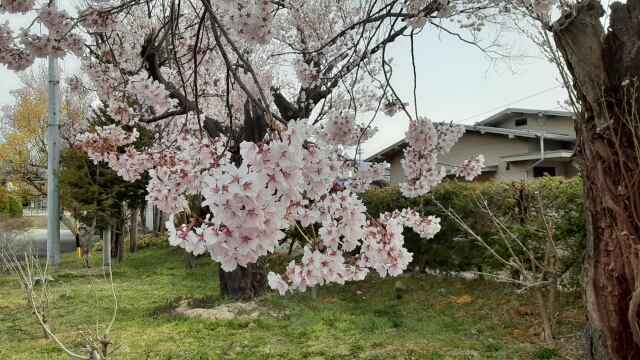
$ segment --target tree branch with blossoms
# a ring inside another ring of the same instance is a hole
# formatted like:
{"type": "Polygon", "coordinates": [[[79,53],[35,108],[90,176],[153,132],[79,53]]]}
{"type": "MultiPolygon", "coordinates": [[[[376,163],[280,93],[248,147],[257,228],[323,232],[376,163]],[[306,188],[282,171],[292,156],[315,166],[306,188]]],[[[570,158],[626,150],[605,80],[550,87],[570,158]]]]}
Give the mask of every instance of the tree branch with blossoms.
{"type": "MultiPolygon", "coordinates": [[[[45,37],[24,33],[17,41],[8,26],[0,26],[0,62],[15,70],[28,66],[33,58],[72,52],[81,57],[83,70],[115,123],[78,136],[76,145],[95,162],[105,162],[126,180],[133,181],[148,173],[148,202],[171,215],[167,225],[171,243],[195,255],[207,254],[226,271],[249,266],[261,257],[273,253],[289,227],[311,226],[313,232],[300,263],[290,263],[284,275],[269,274],[269,284],[282,293],[330,283],[363,279],[372,268],[381,276],[401,274],[413,258],[404,246],[402,228],[411,227],[427,240],[439,230],[439,218],[422,216],[410,209],[370,217],[357,194],[384,176],[385,163],[358,163],[346,153],[371,138],[376,130],[372,123],[381,107],[388,116],[403,108],[410,119],[407,148],[403,165],[408,181],[401,186],[406,196],[422,196],[446,177],[446,171],[436,159],[449,151],[465,130],[454,124],[435,124],[418,114],[413,118],[391,84],[391,60],[386,58],[386,47],[426,28],[439,29],[433,21],[461,16],[463,28],[478,31],[495,2],[491,0],[456,1],[434,0],[348,2],[328,0],[322,2],[249,0],[198,1],[158,3],[151,1],[91,1],[74,17],[52,6],[37,10],[29,1],[2,0],[3,11],[32,13],[51,33],[45,37]],[[138,128],[152,134],[153,141],[141,148],[130,145],[139,138],[138,128]],[[358,114],[374,112],[371,122],[364,124],[357,123],[358,114]],[[195,198],[203,211],[188,211],[195,198]]],[[[481,172],[483,157],[464,162],[455,172],[469,180],[481,172]]]]}

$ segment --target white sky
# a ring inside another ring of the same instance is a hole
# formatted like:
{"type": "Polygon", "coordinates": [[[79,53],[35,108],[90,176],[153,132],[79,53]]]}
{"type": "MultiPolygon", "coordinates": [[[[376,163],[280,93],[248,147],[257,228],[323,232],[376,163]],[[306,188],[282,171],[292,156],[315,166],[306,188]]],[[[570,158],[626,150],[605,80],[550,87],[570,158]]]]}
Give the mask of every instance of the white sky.
{"type": "MultiPolygon", "coordinates": [[[[533,57],[510,62],[510,67],[503,65],[494,66],[478,48],[462,42],[448,34],[430,30],[418,35],[414,42],[417,71],[417,94],[419,114],[435,121],[451,121],[470,124],[479,121],[507,107],[533,108],[544,110],[557,109],[566,98],[565,90],[559,86],[556,67],[540,56],[536,48],[527,40],[515,35],[508,36],[503,39],[519,53],[525,52],[533,57]],[[515,102],[526,97],[531,98],[515,102]]],[[[410,44],[407,38],[388,47],[387,54],[395,59],[392,82],[403,101],[410,103],[409,107],[413,114],[413,71],[411,65],[410,44]]],[[[401,139],[407,128],[407,117],[399,113],[391,119],[380,115],[374,124],[380,131],[363,146],[364,157],[372,154],[401,139]]],[[[0,71],[0,106],[14,102],[9,90],[17,88],[19,84],[16,74],[2,67],[0,71]]],[[[69,57],[60,62],[62,70],[72,71],[77,68],[77,59],[69,57]]],[[[0,16],[0,22],[7,20],[6,16],[0,16]]],[[[11,23],[24,19],[12,18],[11,23]]]]}

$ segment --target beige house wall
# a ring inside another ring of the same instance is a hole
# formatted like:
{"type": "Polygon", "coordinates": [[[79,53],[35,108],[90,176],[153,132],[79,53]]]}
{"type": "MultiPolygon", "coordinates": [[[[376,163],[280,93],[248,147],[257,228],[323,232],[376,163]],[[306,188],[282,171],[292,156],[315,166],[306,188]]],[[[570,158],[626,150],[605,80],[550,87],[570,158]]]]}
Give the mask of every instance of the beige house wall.
{"type": "MultiPolygon", "coordinates": [[[[526,178],[533,178],[533,170],[532,166],[539,160],[531,160],[529,161],[510,162],[509,166],[510,170],[498,174],[495,180],[502,181],[508,181],[526,178]]],[[[550,159],[548,160],[544,160],[539,164],[535,165],[538,167],[554,167],[556,171],[556,176],[570,177],[578,175],[577,169],[566,159],[559,160],[550,159]]]]}
{"type": "Polygon", "coordinates": [[[389,161],[390,167],[390,184],[395,185],[401,182],[405,182],[407,179],[402,168],[401,161],[404,153],[400,152],[389,161]]]}
{"type": "Polygon", "coordinates": [[[450,152],[439,157],[439,161],[444,164],[448,164],[456,166],[460,165],[466,160],[481,154],[485,156],[485,166],[499,166],[502,162],[501,157],[505,154],[516,154],[529,152],[529,138],[516,137],[510,138],[506,135],[485,133],[485,134],[474,132],[466,132],[463,136],[453,147],[450,152]]]}
{"type": "Polygon", "coordinates": [[[553,133],[571,135],[575,135],[574,122],[572,118],[566,117],[555,117],[531,115],[523,116],[505,120],[489,126],[512,129],[526,129],[549,132],[553,133]],[[527,126],[515,126],[516,119],[521,119],[526,117],[527,121],[527,126]]]}
{"type": "MultiPolygon", "coordinates": [[[[510,138],[506,135],[496,134],[482,134],[474,132],[467,132],[463,136],[454,146],[448,154],[441,155],[439,158],[439,163],[457,166],[462,164],[466,160],[481,154],[485,156],[485,166],[497,166],[498,169],[495,174],[496,180],[507,180],[521,178],[523,177],[523,171],[515,170],[517,171],[506,170],[506,164],[500,158],[505,154],[517,154],[529,152],[530,146],[530,142],[534,142],[539,140],[519,137],[510,138]]],[[[390,184],[396,184],[407,180],[404,174],[401,163],[404,154],[400,151],[389,161],[390,165],[390,184]]],[[[452,169],[448,165],[447,169],[452,169]]]]}
{"type": "MultiPolygon", "coordinates": [[[[460,165],[466,160],[481,154],[485,155],[485,167],[497,167],[496,172],[485,172],[483,177],[495,179],[497,181],[509,181],[526,178],[533,178],[533,171],[530,167],[538,160],[521,161],[508,163],[502,160],[501,156],[513,154],[521,154],[540,151],[539,138],[508,137],[507,135],[471,132],[467,132],[454,146],[450,152],[439,157],[439,162],[443,164],[460,165]]],[[[577,169],[566,159],[559,160],[549,159],[536,166],[552,166],[556,168],[556,175],[568,177],[577,176],[577,169]]],[[[390,159],[390,184],[394,185],[407,180],[402,169],[401,162],[403,151],[399,151],[390,159]]],[[[561,144],[546,140],[545,145],[545,150],[562,149],[561,144]]]]}

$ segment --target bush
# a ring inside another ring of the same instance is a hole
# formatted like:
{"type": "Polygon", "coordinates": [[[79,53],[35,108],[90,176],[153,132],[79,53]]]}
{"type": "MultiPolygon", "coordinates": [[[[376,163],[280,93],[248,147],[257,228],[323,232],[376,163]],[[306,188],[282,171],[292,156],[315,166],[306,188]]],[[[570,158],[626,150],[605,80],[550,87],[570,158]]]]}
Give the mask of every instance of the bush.
{"type": "Polygon", "coordinates": [[[534,359],[543,360],[554,359],[560,356],[559,352],[556,349],[552,348],[545,347],[542,347],[535,349],[531,354],[534,359]]]}
{"type": "Polygon", "coordinates": [[[5,208],[5,212],[11,217],[21,217],[23,214],[23,208],[20,199],[17,198],[12,196],[7,197],[7,202],[5,208]]]}
{"type": "Polygon", "coordinates": [[[169,247],[168,234],[158,235],[151,233],[149,234],[142,234],[138,236],[137,241],[137,249],[154,248],[169,247]]]}
{"type": "MultiPolygon", "coordinates": [[[[161,236],[151,233],[149,234],[144,234],[138,235],[137,242],[137,250],[148,248],[156,248],[169,247],[168,235],[165,234],[161,236]]],[[[102,240],[96,240],[93,245],[92,251],[103,251],[103,245],[102,240]]],[[[128,248],[128,241],[125,247],[128,248]]]]}
{"type": "Polygon", "coordinates": [[[93,247],[91,251],[96,252],[101,252],[103,249],[103,245],[102,240],[97,240],[96,242],[95,240],[93,247]]]}
{"type": "MultiPolygon", "coordinates": [[[[531,227],[542,227],[538,197],[543,205],[545,213],[554,223],[556,244],[561,250],[561,273],[568,274],[563,278],[565,286],[572,287],[578,285],[580,259],[585,245],[586,233],[585,215],[583,201],[582,183],[580,178],[545,177],[536,179],[507,182],[475,182],[447,181],[437,186],[427,196],[411,199],[407,199],[402,196],[398,187],[373,188],[361,194],[362,199],[373,217],[380,213],[408,207],[414,208],[424,215],[435,215],[441,218],[441,231],[431,240],[420,239],[412,230],[405,230],[405,243],[408,249],[414,253],[414,265],[421,271],[427,268],[445,271],[488,271],[500,269],[501,265],[488,252],[465,232],[452,220],[442,214],[434,199],[441,203],[445,208],[451,208],[479,235],[485,239],[490,239],[498,235],[490,220],[485,213],[478,210],[477,199],[485,199],[494,214],[508,223],[509,229],[527,242],[527,246],[535,248],[545,242],[531,227]]],[[[508,257],[507,250],[496,240],[494,250],[508,257]]]]}

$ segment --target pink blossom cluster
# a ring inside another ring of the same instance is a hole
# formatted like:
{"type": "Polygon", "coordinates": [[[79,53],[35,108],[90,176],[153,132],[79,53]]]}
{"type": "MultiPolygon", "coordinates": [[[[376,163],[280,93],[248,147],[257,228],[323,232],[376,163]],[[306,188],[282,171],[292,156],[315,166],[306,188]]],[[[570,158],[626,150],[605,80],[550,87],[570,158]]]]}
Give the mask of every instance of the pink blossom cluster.
{"type": "Polygon", "coordinates": [[[451,149],[464,134],[466,128],[462,125],[457,125],[449,123],[440,123],[435,126],[438,138],[433,150],[439,154],[444,154],[448,153],[451,149]]]}
{"type": "Polygon", "coordinates": [[[103,127],[98,127],[94,133],[90,132],[78,135],[75,144],[76,148],[87,153],[90,158],[96,162],[101,161],[105,162],[120,176],[127,181],[134,181],[140,178],[141,174],[152,166],[151,157],[147,154],[141,152],[137,150],[132,146],[126,146],[136,141],[139,136],[139,134],[135,128],[130,132],[126,132],[122,128],[115,125],[111,125],[103,127]],[[124,151],[118,151],[124,146],[124,151]]]}
{"type": "MultiPolygon", "coordinates": [[[[410,226],[424,238],[431,239],[440,229],[440,219],[432,216],[423,219],[415,211],[405,210],[382,214],[378,220],[370,222],[363,219],[354,219],[358,224],[359,239],[354,243],[346,243],[338,241],[340,231],[335,228],[324,225],[317,231],[324,244],[325,251],[314,250],[309,246],[305,246],[303,256],[299,265],[294,261],[289,263],[284,274],[268,273],[269,286],[283,295],[290,291],[296,290],[303,291],[308,287],[333,283],[343,284],[347,281],[355,281],[364,279],[371,268],[377,271],[380,276],[396,276],[402,273],[408,266],[412,259],[412,254],[406,250],[402,233],[404,226],[410,226]],[[360,245],[360,252],[352,257],[345,257],[346,253],[356,248],[360,245]]],[[[337,193],[337,198],[348,201],[346,193],[337,193]]],[[[328,204],[334,204],[336,200],[330,200],[328,204]]]]}
{"type": "Polygon", "coordinates": [[[224,0],[225,10],[229,13],[224,20],[225,25],[228,25],[231,30],[240,37],[253,43],[266,44],[271,37],[272,17],[269,12],[272,4],[267,0],[224,0]]]}
{"type": "Polygon", "coordinates": [[[414,210],[406,208],[401,210],[396,210],[390,213],[385,213],[380,215],[380,218],[387,220],[392,218],[396,218],[402,220],[404,226],[410,227],[424,239],[431,239],[441,230],[440,222],[440,218],[433,216],[422,217],[414,210]]]}
{"type": "Polygon", "coordinates": [[[433,124],[428,118],[421,117],[416,120],[410,122],[408,131],[406,133],[406,138],[409,146],[419,151],[428,152],[433,152],[437,154],[444,154],[448,152],[464,133],[465,129],[463,125],[459,125],[444,123],[433,124]]]}
{"type": "Polygon", "coordinates": [[[325,140],[336,145],[351,146],[355,146],[369,139],[376,133],[378,129],[360,125],[356,123],[355,116],[350,113],[344,113],[340,114],[335,114],[329,117],[325,126],[318,134],[325,140]]]}
{"type": "Polygon", "coordinates": [[[412,259],[412,255],[404,246],[404,237],[402,233],[404,228],[404,220],[399,216],[393,216],[386,218],[381,218],[376,221],[369,224],[365,229],[365,234],[358,261],[358,265],[362,267],[367,267],[375,269],[381,277],[392,276],[396,276],[402,273],[408,266],[412,259]]]}
{"type": "Polygon", "coordinates": [[[421,218],[417,212],[409,209],[404,209],[400,211],[397,210],[391,213],[381,214],[380,218],[366,227],[365,232],[365,236],[360,255],[360,265],[374,268],[382,278],[387,275],[396,276],[402,273],[407,267],[412,259],[412,254],[408,252],[404,246],[404,237],[402,233],[404,226],[409,226],[423,238],[430,239],[440,230],[439,218],[432,216],[425,218],[421,218]]]}
{"type": "Polygon", "coordinates": [[[109,32],[115,27],[117,23],[115,16],[110,13],[106,11],[103,11],[91,9],[87,9],[79,12],[79,17],[81,21],[82,26],[91,31],[104,33],[109,32]]]}
{"type": "Polygon", "coordinates": [[[39,21],[49,30],[49,34],[57,38],[61,38],[73,29],[73,22],[71,18],[68,13],[64,10],[60,10],[53,6],[48,7],[42,7],[39,12],[39,21]]]}
{"type": "Polygon", "coordinates": [[[344,190],[329,194],[319,201],[315,202],[311,207],[311,211],[315,211],[316,217],[316,222],[320,222],[322,226],[318,231],[318,235],[324,246],[330,249],[338,250],[351,251],[357,247],[363,235],[363,228],[366,223],[365,206],[357,196],[348,190],[344,190]]]}
{"type": "Polygon", "coordinates": [[[304,87],[311,87],[320,84],[321,76],[317,69],[310,65],[302,59],[300,59],[294,63],[295,70],[298,78],[304,87]]]}
{"type": "Polygon", "coordinates": [[[183,225],[176,230],[171,217],[167,223],[170,234],[170,243],[174,246],[179,246],[196,255],[208,252],[213,260],[220,262],[222,268],[226,271],[231,271],[239,265],[245,266],[256,261],[259,257],[274,251],[275,247],[284,236],[282,230],[285,211],[282,203],[274,200],[273,194],[258,181],[262,180],[255,174],[248,175],[248,169],[237,168],[233,165],[227,165],[227,178],[218,182],[231,181],[225,189],[211,189],[205,196],[210,195],[202,204],[209,206],[213,216],[208,216],[200,226],[193,228],[188,225],[183,225]]]}
{"type": "Polygon", "coordinates": [[[56,57],[62,57],[65,53],[65,49],[61,43],[53,37],[48,35],[42,35],[28,34],[24,32],[20,34],[20,41],[26,50],[31,54],[37,58],[42,58],[50,55],[56,57]]]}
{"type": "Polygon", "coordinates": [[[272,272],[268,273],[268,284],[271,288],[276,290],[282,295],[294,290],[305,291],[307,287],[321,286],[327,283],[334,283],[343,284],[347,281],[363,280],[368,273],[368,269],[345,263],[345,259],[341,251],[335,250],[330,250],[326,252],[322,252],[318,250],[312,250],[306,245],[300,264],[293,261],[289,263],[283,275],[272,272]]]}
{"type": "Polygon", "coordinates": [[[113,152],[109,153],[106,157],[106,161],[113,170],[126,181],[134,181],[140,178],[141,174],[151,166],[148,155],[140,152],[132,146],[127,146],[123,153],[113,152]]]}
{"type": "Polygon", "coordinates": [[[388,100],[383,106],[383,110],[384,114],[390,117],[394,116],[394,115],[400,111],[401,111],[402,107],[408,105],[408,103],[404,103],[396,98],[391,99],[393,100],[388,100]]]}
{"type": "Polygon", "coordinates": [[[78,22],[89,31],[105,32],[109,30],[116,24],[114,15],[107,11],[95,10],[96,6],[103,6],[99,0],[97,5],[89,1],[86,10],[80,10],[77,18],[70,16],[65,10],[61,10],[54,6],[43,6],[39,9],[35,8],[36,0],[0,0],[0,13],[6,12],[11,14],[36,12],[33,22],[39,21],[49,32],[45,34],[33,32],[30,28],[21,28],[17,36],[15,36],[7,23],[0,25],[0,64],[6,65],[9,69],[20,71],[25,69],[32,65],[35,59],[49,56],[62,57],[69,52],[79,56],[83,55],[85,50],[85,42],[82,36],[74,31],[78,22]]]}
{"type": "MultiPolygon", "coordinates": [[[[204,158],[215,158],[214,152],[222,152],[222,141],[204,157],[191,161],[196,144],[186,145],[172,167],[158,167],[151,169],[150,202],[163,205],[166,210],[173,213],[188,205],[185,194],[201,194],[204,198],[201,204],[211,212],[204,220],[175,226],[173,217],[168,223],[171,244],[197,254],[207,253],[227,271],[246,265],[273,251],[287,228],[298,222],[305,227],[318,225],[317,232],[308,234],[307,254],[301,264],[291,264],[285,277],[270,274],[270,284],[281,291],[292,289],[300,289],[332,282],[342,282],[364,277],[367,272],[366,267],[388,268],[391,275],[405,268],[411,256],[401,245],[402,241],[385,239],[383,243],[371,240],[366,248],[371,252],[347,261],[343,255],[367,243],[365,230],[369,225],[362,201],[351,190],[330,191],[344,161],[330,156],[336,151],[309,143],[306,139],[314,132],[305,121],[291,121],[287,129],[280,136],[257,143],[242,142],[240,146],[241,163],[233,163],[230,156],[220,157],[214,165],[204,158]],[[159,192],[153,189],[162,184],[167,187],[161,192],[165,197],[174,196],[171,202],[154,196],[159,192]],[[211,164],[206,168],[198,168],[199,164],[211,164]],[[377,264],[378,260],[390,263],[377,264]]],[[[404,213],[391,218],[425,229],[431,223],[404,213]]]]}
{"type": "Polygon", "coordinates": [[[334,182],[340,175],[344,162],[339,158],[338,153],[328,146],[318,143],[314,144],[309,144],[304,150],[303,176],[305,177],[305,185],[304,192],[307,198],[312,199],[317,199],[326,194],[332,189],[334,182]]]}
{"type": "Polygon", "coordinates": [[[0,0],[0,12],[6,12],[14,14],[20,13],[24,14],[32,10],[36,4],[36,0],[0,0]]]}
{"type": "Polygon", "coordinates": [[[11,70],[21,71],[29,67],[34,62],[34,55],[17,46],[13,39],[14,37],[13,32],[7,23],[3,24],[0,24],[0,64],[5,64],[11,70]]]}
{"type": "MultiPolygon", "coordinates": [[[[302,200],[302,191],[308,186],[302,173],[304,158],[302,149],[306,134],[306,124],[293,121],[283,135],[283,141],[265,141],[259,144],[247,142],[240,143],[242,160],[240,164],[231,163],[229,157],[221,159],[219,166],[211,167],[202,180],[202,184],[192,184],[188,187],[192,193],[197,193],[199,188],[205,199],[201,204],[208,207],[212,215],[195,232],[203,234],[201,238],[195,238],[192,231],[171,230],[171,242],[188,250],[207,251],[214,260],[221,262],[223,269],[229,271],[256,261],[261,256],[273,251],[279,240],[285,236],[283,230],[290,226],[287,209],[293,204],[299,204],[302,200]]],[[[170,229],[175,228],[171,220],[167,225],[170,229]]],[[[188,225],[183,225],[180,229],[187,229],[188,225]]]]}
{"type": "MultiPolygon", "coordinates": [[[[404,5],[406,11],[414,15],[414,16],[408,19],[407,23],[415,29],[421,29],[429,20],[428,14],[426,14],[423,10],[427,5],[431,5],[432,1],[422,0],[408,0],[404,5]]],[[[456,8],[453,0],[438,0],[437,2],[439,7],[437,13],[437,17],[442,18],[446,18],[452,15],[456,8]]]]}
{"type": "Polygon", "coordinates": [[[438,163],[438,155],[447,153],[464,133],[464,126],[444,123],[434,125],[429,119],[422,117],[410,122],[409,129],[406,134],[406,138],[409,145],[404,151],[404,157],[401,162],[405,174],[409,181],[400,184],[402,193],[408,197],[414,197],[426,194],[434,186],[440,183],[447,175],[446,168],[438,163]]]}
{"type": "Polygon", "coordinates": [[[111,154],[117,151],[118,147],[128,145],[136,141],[139,136],[139,134],[135,128],[131,133],[126,131],[120,127],[115,125],[110,125],[102,127],[97,127],[94,132],[90,132],[79,134],[76,138],[75,146],[79,149],[87,153],[88,156],[96,162],[101,161],[108,161],[111,154]]]}
{"type": "Polygon", "coordinates": [[[171,151],[149,154],[150,162],[148,191],[147,200],[162,210],[171,213],[177,213],[184,210],[188,205],[187,197],[191,195],[204,194],[207,184],[219,174],[219,165],[229,162],[229,153],[224,153],[225,145],[224,139],[216,139],[212,140],[191,135],[187,133],[182,133],[175,140],[175,146],[171,151]]]}
{"type": "MultiPolygon", "coordinates": [[[[131,97],[135,97],[143,109],[142,114],[146,115],[157,114],[162,114],[171,109],[177,104],[177,100],[170,97],[170,95],[165,86],[150,78],[146,71],[142,71],[134,76],[129,77],[129,82],[126,88],[131,97]]],[[[126,105],[121,104],[116,108],[122,111],[123,106],[126,110],[126,105]]]]}
{"type": "Polygon", "coordinates": [[[456,170],[456,176],[463,177],[467,180],[472,180],[476,177],[481,174],[481,170],[484,165],[485,160],[484,156],[481,154],[476,157],[476,158],[464,161],[463,165],[456,170]]]}
{"type": "Polygon", "coordinates": [[[372,182],[383,179],[385,174],[385,170],[389,165],[385,162],[381,163],[361,163],[356,165],[356,176],[350,179],[345,182],[345,187],[354,192],[362,192],[367,190],[372,182]]]}

